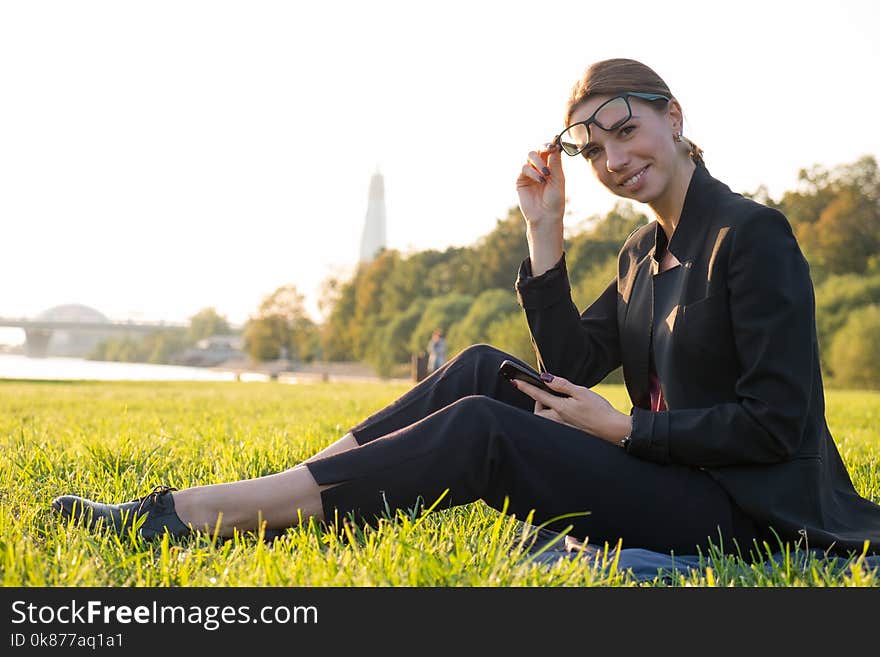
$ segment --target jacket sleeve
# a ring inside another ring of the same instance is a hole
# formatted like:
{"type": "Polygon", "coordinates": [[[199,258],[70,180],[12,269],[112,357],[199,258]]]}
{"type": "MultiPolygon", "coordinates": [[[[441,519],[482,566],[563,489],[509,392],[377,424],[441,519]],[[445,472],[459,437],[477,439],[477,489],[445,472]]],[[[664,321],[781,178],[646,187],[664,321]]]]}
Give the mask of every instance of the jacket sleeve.
{"type": "Polygon", "coordinates": [[[735,227],[727,265],[730,314],[739,372],[735,387],[737,402],[719,404],[711,407],[653,412],[633,407],[633,429],[628,451],[636,456],[661,463],[671,462],[699,466],[718,466],[780,462],[794,455],[800,447],[807,420],[816,369],[815,304],[808,264],[801,252],[787,219],[778,210],[763,208],[735,227]]]}
{"type": "Polygon", "coordinates": [[[564,253],[555,266],[537,277],[532,276],[530,259],[526,258],[521,264],[515,285],[518,301],[525,311],[540,371],[557,374],[573,382],[590,387],[600,382],[610,372],[621,364],[620,348],[617,321],[617,283],[614,279],[596,301],[580,315],[572,300],[564,253]]]}

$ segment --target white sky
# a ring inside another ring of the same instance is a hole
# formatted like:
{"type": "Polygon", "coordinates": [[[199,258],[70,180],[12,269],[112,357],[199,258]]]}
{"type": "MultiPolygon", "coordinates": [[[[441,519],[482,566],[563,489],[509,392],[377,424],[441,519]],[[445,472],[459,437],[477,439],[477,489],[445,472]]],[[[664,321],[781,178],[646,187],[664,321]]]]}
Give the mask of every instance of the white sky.
{"type": "MultiPolygon", "coordinates": [[[[55,1],[0,1],[0,246],[0,316],[32,316],[56,304],[84,303],[115,319],[183,320],[210,304],[235,323],[243,322],[268,292],[292,282],[304,293],[317,320],[317,287],[330,274],[349,271],[357,259],[370,176],[378,165],[385,177],[388,247],[408,250],[471,244],[517,203],[514,182],[527,154],[557,132],[570,88],[590,63],[611,57],[632,57],[650,65],[665,79],[684,107],[686,133],[704,149],[709,170],[737,191],[753,191],[764,182],[774,197],[794,187],[798,169],[818,162],[830,167],[869,154],[880,155],[878,2],[605,2],[389,2],[55,1]]],[[[580,158],[565,162],[571,223],[608,209],[616,199],[598,185],[580,158]]],[[[20,331],[0,330],[0,340],[21,340],[20,331]]]]}

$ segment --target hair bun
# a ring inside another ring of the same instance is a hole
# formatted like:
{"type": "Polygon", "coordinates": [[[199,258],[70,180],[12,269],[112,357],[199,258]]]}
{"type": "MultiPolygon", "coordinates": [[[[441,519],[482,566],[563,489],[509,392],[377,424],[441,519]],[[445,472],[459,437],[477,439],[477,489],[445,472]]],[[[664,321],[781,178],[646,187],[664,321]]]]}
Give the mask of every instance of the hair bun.
{"type": "Polygon", "coordinates": [[[701,165],[705,165],[703,157],[703,150],[698,146],[690,139],[684,136],[682,140],[686,141],[689,146],[688,154],[696,164],[701,165]]]}

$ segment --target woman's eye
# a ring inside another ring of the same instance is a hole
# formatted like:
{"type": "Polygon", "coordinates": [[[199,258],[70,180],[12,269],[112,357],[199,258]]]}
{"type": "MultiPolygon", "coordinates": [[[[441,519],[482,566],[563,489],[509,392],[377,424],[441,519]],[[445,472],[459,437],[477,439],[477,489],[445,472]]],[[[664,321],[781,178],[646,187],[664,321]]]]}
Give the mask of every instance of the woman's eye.
{"type": "Polygon", "coordinates": [[[586,158],[591,160],[598,154],[599,150],[598,148],[594,147],[585,152],[585,156],[586,158]]]}
{"type": "Polygon", "coordinates": [[[625,136],[626,136],[632,133],[631,132],[635,131],[636,127],[635,125],[627,125],[623,127],[622,127],[620,131],[621,134],[625,136]]]}

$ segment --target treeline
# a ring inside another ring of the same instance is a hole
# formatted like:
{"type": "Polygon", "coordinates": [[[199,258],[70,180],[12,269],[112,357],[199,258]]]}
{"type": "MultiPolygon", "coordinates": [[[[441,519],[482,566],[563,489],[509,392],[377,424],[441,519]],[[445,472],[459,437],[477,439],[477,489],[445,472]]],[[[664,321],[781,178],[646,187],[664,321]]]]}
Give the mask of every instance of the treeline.
{"type": "Polygon", "coordinates": [[[153,331],[138,337],[128,334],[103,341],[97,344],[87,358],[93,360],[163,364],[173,363],[176,355],[193,346],[202,339],[216,335],[230,335],[230,327],[226,318],[218,314],[214,308],[210,307],[202,310],[190,317],[188,329],[168,328],[153,331]]]}

